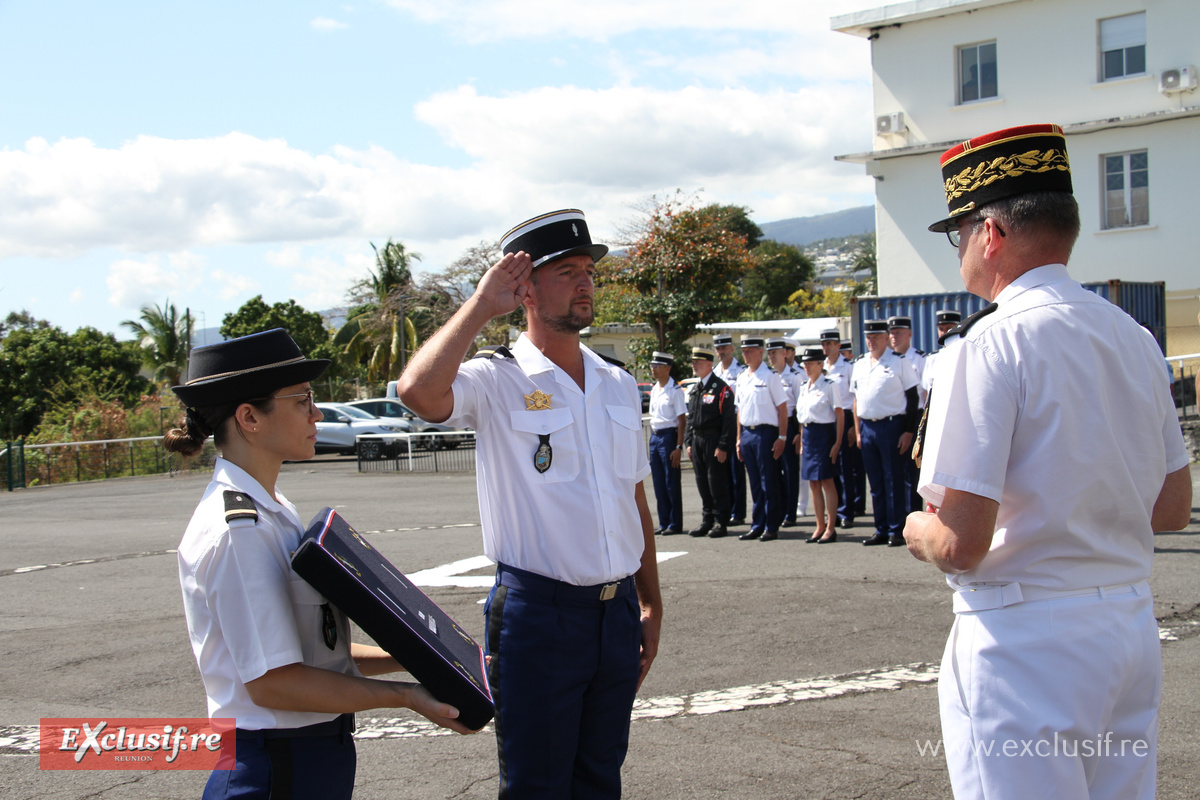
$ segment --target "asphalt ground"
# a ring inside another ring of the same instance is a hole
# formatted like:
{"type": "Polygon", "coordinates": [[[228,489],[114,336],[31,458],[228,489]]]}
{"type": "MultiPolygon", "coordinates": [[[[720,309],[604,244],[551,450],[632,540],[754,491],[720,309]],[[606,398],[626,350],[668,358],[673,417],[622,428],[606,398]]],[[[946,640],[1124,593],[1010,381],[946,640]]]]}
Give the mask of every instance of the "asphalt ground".
{"type": "MultiPolygon", "coordinates": [[[[871,531],[860,523],[833,546],[804,545],[814,525],[811,515],[772,543],[677,536],[658,539],[660,566],[665,612],[661,651],[639,695],[624,778],[628,798],[950,798],[944,759],[919,748],[940,738],[934,677],[952,617],[949,591],[939,573],[899,549],[858,545],[871,531]]],[[[34,488],[0,496],[0,798],[194,798],[200,795],[207,773],[155,771],[41,771],[29,739],[42,717],[204,717],[205,697],[186,634],[173,551],[208,477],[197,473],[34,488]]],[[[473,474],[356,473],[353,460],[325,458],[284,467],[279,486],[307,518],[331,504],[403,571],[412,574],[482,554],[473,474]]],[[[1160,722],[1159,797],[1199,797],[1200,675],[1200,517],[1196,509],[1185,532],[1157,535],[1153,587],[1163,638],[1165,682],[1160,722]]],[[[493,798],[497,791],[496,743],[490,728],[472,736],[432,735],[414,714],[383,711],[359,715],[358,768],[356,798],[493,798]]],[[[426,588],[428,594],[481,641],[484,587],[467,585],[426,588]]],[[[686,523],[698,523],[698,497],[690,474],[684,475],[686,523]]],[[[1193,481],[1200,498],[1200,465],[1193,465],[1193,481]]]]}

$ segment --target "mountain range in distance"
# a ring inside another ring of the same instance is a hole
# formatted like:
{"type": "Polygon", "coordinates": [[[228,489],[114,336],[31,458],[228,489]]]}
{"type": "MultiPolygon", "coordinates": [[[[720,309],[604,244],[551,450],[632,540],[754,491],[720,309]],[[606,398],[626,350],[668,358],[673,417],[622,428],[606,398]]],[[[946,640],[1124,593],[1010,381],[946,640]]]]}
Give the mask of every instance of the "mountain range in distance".
{"type": "Polygon", "coordinates": [[[784,244],[802,246],[821,240],[875,232],[874,205],[867,205],[814,216],[792,218],[759,224],[764,239],[771,239],[784,244]]]}

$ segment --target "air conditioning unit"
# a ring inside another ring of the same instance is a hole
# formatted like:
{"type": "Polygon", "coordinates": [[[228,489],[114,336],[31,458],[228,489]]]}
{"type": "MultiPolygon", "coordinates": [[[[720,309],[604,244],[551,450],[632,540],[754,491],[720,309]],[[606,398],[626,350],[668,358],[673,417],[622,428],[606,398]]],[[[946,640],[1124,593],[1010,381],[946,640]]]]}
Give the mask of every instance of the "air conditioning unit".
{"type": "Polygon", "coordinates": [[[1165,95],[1196,90],[1198,83],[1197,70],[1195,66],[1190,65],[1181,67],[1165,69],[1160,72],[1159,91],[1165,95]]]}
{"type": "Polygon", "coordinates": [[[875,126],[875,131],[877,135],[890,135],[903,134],[907,132],[903,112],[894,112],[896,113],[887,114],[876,117],[875,126]]]}

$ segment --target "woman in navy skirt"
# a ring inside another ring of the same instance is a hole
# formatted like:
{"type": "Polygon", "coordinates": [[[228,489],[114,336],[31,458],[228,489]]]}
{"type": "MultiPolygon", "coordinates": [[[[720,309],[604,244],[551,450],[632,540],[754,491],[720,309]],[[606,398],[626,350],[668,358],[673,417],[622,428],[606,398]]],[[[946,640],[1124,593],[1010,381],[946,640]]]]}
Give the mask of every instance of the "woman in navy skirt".
{"type": "Polygon", "coordinates": [[[807,348],[801,360],[808,379],[800,385],[796,408],[796,416],[803,433],[795,442],[801,457],[800,479],[808,480],[813,501],[817,527],[808,543],[830,543],[836,541],[837,494],[834,478],[835,464],[843,435],[845,421],[839,398],[841,384],[825,375],[823,366],[825,357],[821,348],[807,348]]]}

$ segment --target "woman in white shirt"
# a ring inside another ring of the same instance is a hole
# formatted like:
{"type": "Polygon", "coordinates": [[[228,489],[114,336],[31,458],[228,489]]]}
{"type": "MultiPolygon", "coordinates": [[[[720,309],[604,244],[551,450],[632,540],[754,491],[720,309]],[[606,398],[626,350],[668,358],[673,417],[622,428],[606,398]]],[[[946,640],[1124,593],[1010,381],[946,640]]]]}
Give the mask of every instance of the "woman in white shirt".
{"type": "Polygon", "coordinates": [[[819,348],[807,348],[801,360],[808,380],[800,384],[796,407],[796,417],[802,428],[802,435],[797,438],[796,447],[801,456],[801,480],[808,480],[818,527],[807,543],[831,543],[836,541],[837,495],[834,477],[834,467],[843,436],[845,420],[839,399],[840,383],[824,375],[824,351],[819,348]]]}
{"type": "Polygon", "coordinates": [[[203,798],[350,798],[353,788],[356,760],[353,738],[353,712],[380,707],[408,707],[443,726],[465,733],[455,708],[439,702],[420,685],[362,677],[401,670],[401,666],[381,648],[350,643],[348,620],[291,570],[290,557],[305,530],[294,506],[275,487],[283,461],[312,458],[321,411],[314,407],[310,382],[326,370],[328,360],[307,360],[285,330],[277,329],[191,350],[188,383],[172,388],[187,407],[185,422],[167,434],[163,446],[186,457],[197,454],[210,434],[220,452],[213,475],[178,548],[179,572],[190,639],[206,689],[209,717],[236,719],[236,764],[223,757],[207,782],[203,798]]]}

